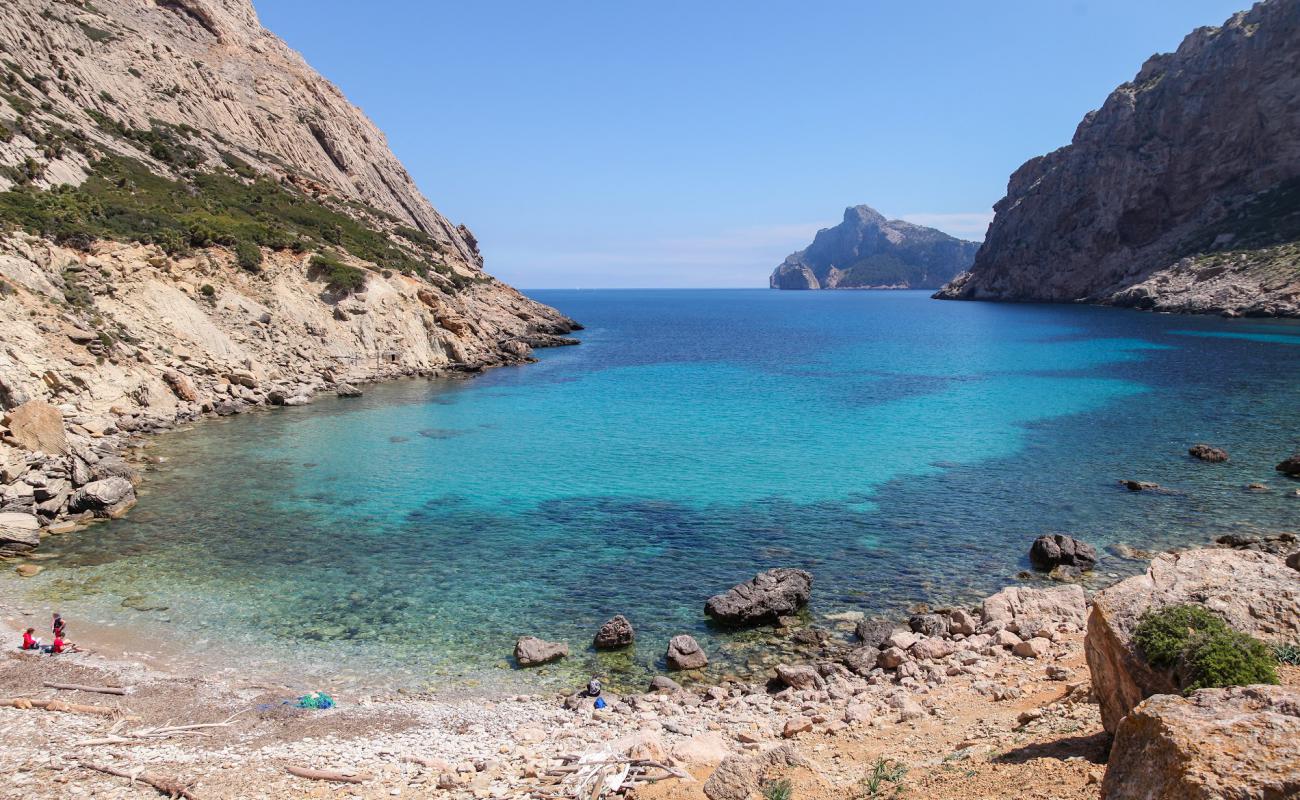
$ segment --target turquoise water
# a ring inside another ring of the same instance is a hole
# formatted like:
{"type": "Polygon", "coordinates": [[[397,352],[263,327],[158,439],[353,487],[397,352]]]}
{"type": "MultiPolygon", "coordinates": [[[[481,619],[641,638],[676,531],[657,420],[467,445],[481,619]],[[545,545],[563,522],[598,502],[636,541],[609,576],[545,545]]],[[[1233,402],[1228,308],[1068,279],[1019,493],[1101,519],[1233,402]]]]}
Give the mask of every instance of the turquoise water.
{"type": "MultiPolygon", "coordinates": [[[[212,421],[158,438],[148,452],[166,463],[148,474],[140,504],[126,519],[47,543],[58,558],[22,588],[90,619],[146,626],[192,649],[263,664],[291,662],[322,674],[419,685],[498,686],[522,680],[562,683],[592,669],[630,683],[656,668],[669,635],[690,631],[717,657],[716,671],[755,669],[769,654],[758,634],[738,636],[709,628],[701,613],[707,596],[772,565],[804,566],[816,575],[812,618],[848,611],[900,613],[913,604],[969,600],[1017,579],[1031,539],[1046,531],[1067,531],[1101,546],[1165,547],[1203,542],[1227,530],[1292,528],[1300,516],[1300,497],[1272,469],[1299,441],[1300,326],[1289,323],[1160,316],[1113,309],[936,302],[916,292],[788,293],[738,290],[536,292],[536,296],[586,324],[582,346],[542,352],[538,365],[494,371],[472,380],[413,381],[368,388],[364,398],[212,421]],[[524,676],[507,662],[519,634],[567,639],[576,649],[568,664],[524,676]],[[634,653],[598,656],[584,649],[601,620],[626,613],[638,628],[640,643],[634,653]],[[1232,463],[1214,467],[1189,460],[1185,448],[1200,440],[1229,448],[1232,463]],[[1178,494],[1130,494],[1115,485],[1123,476],[1158,481],[1178,494]],[[1273,485],[1266,495],[1242,491],[1253,480],[1273,485]]],[[[1101,573],[1126,574],[1141,566],[1106,551],[1101,573]]]]}

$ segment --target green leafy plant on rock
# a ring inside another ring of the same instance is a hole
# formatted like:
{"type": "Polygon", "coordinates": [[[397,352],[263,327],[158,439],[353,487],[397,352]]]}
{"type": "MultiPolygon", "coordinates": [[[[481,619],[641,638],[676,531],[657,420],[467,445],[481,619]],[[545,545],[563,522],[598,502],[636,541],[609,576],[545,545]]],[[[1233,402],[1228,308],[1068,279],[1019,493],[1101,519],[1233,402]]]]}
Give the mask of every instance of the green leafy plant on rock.
{"type": "Polygon", "coordinates": [[[791,800],[793,797],[793,789],[791,781],[787,779],[781,779],[766,783],[762,788],[762,793],[765,800],[791,800]]]}
{"type": "Polygon", "coordinates": [[[881,756],[873,763],[872,772],[860,783],[861,793],[858,800],[878,800],[882,798],[898,797],[903,793],[903,787],[902,783],[907,771],[906,764],[881,756]]]}
{"type": "Polygon", "coordinates": [[[1300,666],[1300,644],[1283,644],[1277,645],[1274,649],[1274,653],[1278,662],[1293,666],[1300,666]]]}
{"type": "Polygon", "coordinates": [[[1132,637],[1145,658],[1154,668],[1170,670],[1178,687],[1188,694],[1198,689],[1277,682],[1274,653],[1265,645],[1249,635],[1233,629],[1222,619],[1204,607],[1193,605],[1176,605],[1145,613],[1132,637]]]}

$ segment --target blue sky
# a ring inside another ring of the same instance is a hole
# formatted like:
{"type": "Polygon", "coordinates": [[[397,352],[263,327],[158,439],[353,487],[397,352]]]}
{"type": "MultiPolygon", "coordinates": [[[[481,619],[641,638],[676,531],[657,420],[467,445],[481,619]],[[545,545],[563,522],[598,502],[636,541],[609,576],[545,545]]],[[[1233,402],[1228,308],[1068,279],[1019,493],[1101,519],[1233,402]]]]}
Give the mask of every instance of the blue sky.
{"type": "Polygon", "coordinates": [[[1196,26],[1219,24],[1248,0],[1019,0],[999,2],[700,2],[432,0],[255,0],[264,25],[284,38],[374,119],[434,206],[478,235],[490,272],[519,287],[764,286],[773,266],[858,202],[965,238],[980,239],[1011,171],[1029,158],[1067,144],[1080,118],[1154,53],[1171,50],[1196,26]]]}

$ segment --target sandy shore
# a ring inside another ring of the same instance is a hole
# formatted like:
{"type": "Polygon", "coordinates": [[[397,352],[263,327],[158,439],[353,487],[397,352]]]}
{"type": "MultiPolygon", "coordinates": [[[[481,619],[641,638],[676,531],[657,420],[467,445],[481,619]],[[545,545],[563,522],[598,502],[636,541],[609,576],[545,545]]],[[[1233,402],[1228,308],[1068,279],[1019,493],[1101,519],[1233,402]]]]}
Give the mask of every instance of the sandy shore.
{"type": "MultiPolygon", "coordinates": [[[[337,696],[338,707],[329,711],[299,710],[287,685],[263,675],[200,674],[171,663],[163,651],[107,650],[52,658],[7,651],[0,658],[0,698],[53,699],[118,709],[114,716],[0,706],[0,772],[9,775],[0,797],[155,797],[150,788],[79,766],[82,761],[182,779],[199,798],[273,798],[305,796],[519,798],[557,792],[547,777],[567,754],[619,753],[651,758],[689,774],[635,789],[635,798],[704,799],[703,784],[722,758],[791,743],[802,762],[785,771],[801,799],[869,797],[860,787],[882,757],[907,768],[898,783],[913,797],[954,798],[1007,797],[1096,798],[1106,743],[1088,688],[1079,627],[1066,624],[1041,658],[1022,658],[993,645],[970,666],[953,657],[935,664],[953,675],[930,682],[857,677],[844,670],[827,678],[825,687],[801,689],[745,685],[693,686],[680,692],[610,697],[610,708],[596,712],[588,701],[571,710],[557,695],[519,695],[490,700],[423,695],[347,693],[337,696]],[[81,743],[160,726],[230,722],[194,735],[87,745],[81,743]],[[337,784],[295,777],[286,770],[292,766],[352,772],[366,778],[361,784],[337,784]],[[127,687],[123,696],[50,690],[45,681],[127,687]]],[[[20,622],[13,609],[6,610],[8,625],[20,622]]]]}

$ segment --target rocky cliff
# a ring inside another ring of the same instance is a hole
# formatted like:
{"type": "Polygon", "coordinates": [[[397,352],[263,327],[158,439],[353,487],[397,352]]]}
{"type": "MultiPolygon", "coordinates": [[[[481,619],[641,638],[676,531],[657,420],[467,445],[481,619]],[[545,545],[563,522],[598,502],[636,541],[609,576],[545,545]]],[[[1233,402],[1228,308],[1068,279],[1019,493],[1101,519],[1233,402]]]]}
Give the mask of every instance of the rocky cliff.
{"type": "Polygon", "coordinates": [[[9,0],[0,7],[0,404],[8,413],[0,433],[0,513],[37,514],[43,524],[76,509],[73,499],[101,458],[110,457],[122,433],[160,428],[205,413],[236,413],[256,405],[306,402],[313,392],[353,381],[528,361],[532,347],[566,343],[576,323],[486,275],[474,235],[441,216],[422,195],[374,125],[279,39],[262,28],[248,0],[9,0]],[[37,417],[54,407],[67,432],[53,452],[22,433],[24,416],[14,411],[27,403],[37,417]]]}
{"type": "Polygon", "coordinates": [[[1300,316],[1300,70],[1300,2],[1269,0],[1228,20],[1222,27],[1197,29],[1173,53],[1152,56],[1132,81],[1121,86],[1081,122],[1070,145],[1027,162],[1010,177],[1007,196],[995,205],[996,216],[972,267],[935,296],[952,299],[1104,303],[1160,310],[1270,316],[1300,316]]]}
{"type": "Polygon", "coordinates": [[[860,205],[845,209],[843,221],[839,225],[819,231],[809,247],[791,255],[774,271],[770,279],[770,288],[785,289],[860,288],[938,288],[971,265],[978,244],[957,239],[937,230],[898,220],[889,220],[869,206],[860,205]]]}

